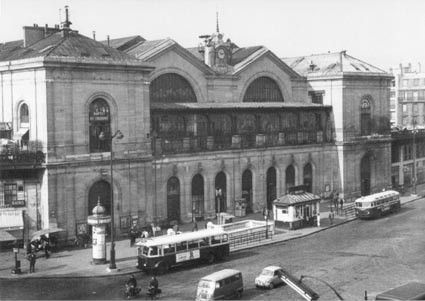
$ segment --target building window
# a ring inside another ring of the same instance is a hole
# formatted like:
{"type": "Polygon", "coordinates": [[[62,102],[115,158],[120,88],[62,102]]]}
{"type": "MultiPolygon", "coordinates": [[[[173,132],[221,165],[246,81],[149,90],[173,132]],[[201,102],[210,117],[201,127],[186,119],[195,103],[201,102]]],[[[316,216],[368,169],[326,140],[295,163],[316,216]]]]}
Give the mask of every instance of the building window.
{"type": "Polygon", "coordinates": [[[395,96],[395,91],[391,91],[390,94],[390,98],[394,98],[395,96]]]}
{"type": "Polygon", "coordinates": [[[110,147],[110,137],[111,133],[110,122],[110,111],[109,106],[104,99],[99,98],[91,102],[89,109],[89,137],[90,151],[91,153],[102,152],[109,152],[111,148],[110,147]],[[104,138],[101,138],[101,133],[103,133],[104,138]]]}
{"type": "Polygon", "coordinates": [[[413,99],[413,91],[407,91],[406,94],[406,98],[408,101],[412,101],[413,99]]]}
{"type": "Polygon", "coordinates": [[[12,205],[17,203],[17,184],[4,184],[4,207],[11,207],[12,205]]]}
{"type": "Polygon", "coordinates": [[[419,79],[413,79],[413,86],[419,86],[419,79]]]}
{"type": "Polygon", "coordinates": [[[404,145],[404,154],[403,159],[404,161],[408,160],[412,160],[413,159],[412,146],[412,145],[408,144],[410,145],[404,145]]]}
{"type": "Polygon", "coordinates": [[[413,105],[413,114],[417,116],[419,112],[419,107],[417,103],[416,103],[414,104],[413,105]]]}
{"type": "Polygon", "coordinates": [[[361,135],[363,136],[370,135],[371,133],[371,106],[369,97],[367,98],[363,98],[361,102],[361,121],[360,119],[361,125],[361,135]]]}
{"type": "Polygon", "coordinates": [[[425,100],[425,90],[419,90],[418,93],[418,100],[423,100],[421,101],[425,100]]]}
{"type": "Polygon", "coordinates": [[[403,113],[407,113],[407,106],[408,105],[404,104],[403,103],[402,108],[403,113]]]}
{"type": "Polygon", "coordinates": [[[28,127],[29,123],[29,112],[28,105],[24,103],[20,106],[19,114],[20,118],[19,117],[20,123],[20,127],[28,127]]]}
{"type": "Polygon", "coordinates": [[[159,76],[151,82],[150,89],[150,99],[152,103],[178,103],[197,102],[196,96],[192,87],[188,81],[183,77],[178,74],[174,73],[168,73],[159,76]]]}
{"type": "Polygon", "coordinates": [[[402,86],[404,87],[408,87],[409,85],[409,80],[408,79],[404,79],[402,82],[402,86]]]}
{"type": "Polygon", "coordinates": [[[323,104],[323,96],[325,92],[323,91],[309,91],[308,93],[312,103],[319,104],[323,104]]]}
{"type": "Polygon", "coordinates": [[[272,79],[268,77],[259,77],[252,82],[247,89],[242,102],[283,102],[284,100],[281,92],[276,82],[272,79]]]}
{"type": "Polygon", "coordinates": [[[398,144],[394,143],[391,146],[391,162],[394,163],[399,162],[400,160],[400,146],[398,144]]]}

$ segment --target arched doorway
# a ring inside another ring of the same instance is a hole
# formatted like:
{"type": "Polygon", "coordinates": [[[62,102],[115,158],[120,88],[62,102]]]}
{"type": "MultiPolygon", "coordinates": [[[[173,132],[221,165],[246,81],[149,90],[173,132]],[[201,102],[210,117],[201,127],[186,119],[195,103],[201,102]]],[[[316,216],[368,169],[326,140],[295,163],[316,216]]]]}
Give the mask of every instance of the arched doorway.
{"type": "Polygon", "coordinates": [[[267,191],[267,209],[272,210],[272,206],[273,202],[276,198],[276,170],[274,167],[270,167],[267,171],[266,179],[267,191]]]}
{"type": "Polygon", "coordinates": [[[104,180],[100,180],[93,184],[89,191],[88,200],[88,215],[92,215],[92,211],[95,206],[97,205],[98,201],[99,199],[101,203],[101,204],[105,209],[106,210],[105,214],[109,216],[111,212],[110,209],[111,193],[110,183],[104,180]]]}
{"type": "Polygon", "coordinates": [[[227,211],[226,190],[226,176],[224,172],[220,172],[216,175],[215,182],[215,207],[216,213],[221,212],[225,212],[227,211]]]}
{"type": "Polygon", "coordinates": [[[308,192],[312,193],[313,179],[312,169],[312,165],[310,163],[306,163],[308,164],[304,165],[303,172],[303,181],[305,188],[306,192],[308,192]]]}
{"type": "Polygon", "coordinates": [[[198,174],[193,177],[192,182],[192,213],[193,217],[195,220],[199,220],[203,218],[204,210],[204,180],[202,176],[203,175],[198,174]]]}
{"type": "Polygon", "coordinates": [[[168,180],[167,185],[167,217],[168,221],[174,221],[172,220],[180,221],[180,183],[177,177],[172,177],[168,180]]]}
{"type": "Polygon", "coordinates": [[[286,174],[286,191],[288,192],[289,189],[295,186],[295,169],[293,165],[291,165],[286,168],[285,176],[286,174]]]}
{"type": "Polygon", "coordinates": [[[370,194],[370,187],[371,173],[371,169],[370,154],[365,154],[361,161],[360,168],[361,188],[361,196],[365,196],[370,194]]]}
{"type": "Polygon", "coordinates": [[[246,209],[246,213],[252,213],[253,211],[252,201],[253,203],[252,196],[253,192],[252,185],[252,172],[248,169],[246,170],[245,170],[242,176],[242,196],[246,201],[246,205],[247,205],[246,209]]]}

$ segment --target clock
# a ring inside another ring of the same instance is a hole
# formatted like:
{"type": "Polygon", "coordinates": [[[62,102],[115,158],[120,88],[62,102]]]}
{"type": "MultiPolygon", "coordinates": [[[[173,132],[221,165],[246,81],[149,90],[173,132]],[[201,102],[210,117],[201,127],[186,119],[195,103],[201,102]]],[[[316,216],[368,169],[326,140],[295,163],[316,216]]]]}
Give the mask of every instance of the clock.
{"type": "Polygon", "coordinates": [[[218,51],[218,58],[223,59],[225,58],[225,53],[224,49],[220,48],[218,51]]]}

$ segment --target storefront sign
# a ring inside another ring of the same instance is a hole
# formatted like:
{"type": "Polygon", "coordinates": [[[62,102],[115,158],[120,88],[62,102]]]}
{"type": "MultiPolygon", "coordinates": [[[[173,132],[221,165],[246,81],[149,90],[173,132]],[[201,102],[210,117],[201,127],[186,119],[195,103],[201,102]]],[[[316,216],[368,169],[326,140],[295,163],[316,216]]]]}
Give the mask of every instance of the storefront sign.
{"type": "Polygon", "coordinates": [[[0,228],[7,228],[18,227],[23,228],[23,219],[22,210],[16,209],[9,209],[5,208],[0,210],[0,228]]]}
{"type": "Polygon", "coordinates": [[[14,207],[24,207],[25,205],[25,200],[23,199],[18,199],[16,200],[12,200],[11,204],[13,208],[14,207]]]}
{"type": "Polygon", "coordinates": [[[200,251],[198,250],[194,250],[192,251],[181,253],[176,254],[176,262],[181,262],[200,258],[200,251]]]}

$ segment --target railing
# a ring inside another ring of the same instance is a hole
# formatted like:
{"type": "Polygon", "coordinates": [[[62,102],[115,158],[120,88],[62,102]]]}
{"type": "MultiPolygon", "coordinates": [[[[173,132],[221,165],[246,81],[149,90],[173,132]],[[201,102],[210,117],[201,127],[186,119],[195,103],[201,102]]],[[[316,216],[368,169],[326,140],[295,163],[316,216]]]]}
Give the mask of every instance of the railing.
{"type": "Polygon", "coordinates": [[[271,230],[266,236],[266,230],[264,229],[262,230],[254,230],[248,233],[244,234],[234,235],[235,236],[230,235],[229,240],[230,244],[230,248],[231,250],[236,249],[256,243],[260,243],[261,241],[268,240],[272,238],[272,234],[271,230]]]}
{"type": "Polygon", "coordinates": [[[13,150],[5,150],[0,153],[0,164],[1,168],[21,166],[25,166],[29,165],[33,166],[36,165],[40,165],[45,162],[45,154],[40,150],[25,150],[15,149],[13,150]]]}
{"type": "Polygon", "coordinates": [[[156,137],[152,143],[152,150],[156,155],[167,154],[173,154],[195,152],[223,150],[230,149],[246,149],[260,147],[284,146],[308,144],[329,143],[333,143],[333,137],[325,131],[294,131],[276,132],[261,134],[265,138],[257,139],[260,136],[256,134],[243,134],[211,136],[177,137],[156,137]]]}

